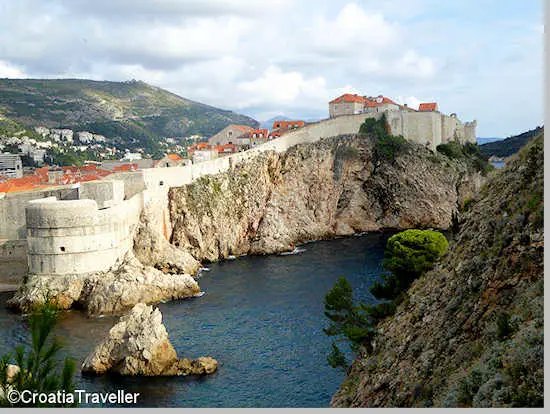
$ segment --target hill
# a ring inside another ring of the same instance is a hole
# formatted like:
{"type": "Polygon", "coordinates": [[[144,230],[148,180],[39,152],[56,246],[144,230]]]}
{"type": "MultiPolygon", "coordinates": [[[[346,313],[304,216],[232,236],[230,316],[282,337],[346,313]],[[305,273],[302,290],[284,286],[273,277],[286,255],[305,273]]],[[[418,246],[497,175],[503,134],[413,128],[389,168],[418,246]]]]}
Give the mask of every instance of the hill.
{"type": "Polygon", "coordinates": [[[488,156],[503,157],[507,157],[517,153],[520,149],[522,147],[533,138],[543,133],[545,127],[538,127],[534,129],[523,133],[519,135],[510,137],[502,140],[487,143],[480,145],[481,152],[488,156]]]}
{"type": "Polygon", "coordinates": [[[135,80],[122,82],[100,81],[77,79],[0,79],[0,117],[20,124],[27,128],[41,125],[51,128],[65,128],[88,131],[109,138],[120,137],[124,140],[136,139],[141,142],[162,137],[179,137],[197,134],[209,137],[231,123],[243,124],[255,127],[260,124],[252,118],[189,100],[157,87],[135,80]]]}
{"type": "Polygon", "coordinates": [[[543,403],[544,249],[543,204],[543,135],[539,134],[501,169],[492,174],[483,189],[465,205],[457,233],[453,238],[448,252],[434,269],[414,282],[396,313],[379,323],[371,354],[364,352],[356,358],[346,380],[331,402],[332,406],[362,406],[393,407],[418,406],[541,407],[543,403]]]}

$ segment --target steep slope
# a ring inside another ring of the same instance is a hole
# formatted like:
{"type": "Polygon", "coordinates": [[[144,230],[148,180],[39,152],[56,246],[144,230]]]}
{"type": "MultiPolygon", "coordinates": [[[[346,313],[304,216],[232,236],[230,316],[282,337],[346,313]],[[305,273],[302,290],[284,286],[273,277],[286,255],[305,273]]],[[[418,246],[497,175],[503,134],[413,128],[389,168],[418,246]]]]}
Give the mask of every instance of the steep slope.
{"type": "Polygon", "coordinates": [[[0,115],[28,127],[42,125],[52,128],[62,127],[89,131],[111,138],[119,136],[125,139],[134,138],[152,138],[160,136],[188,136],[193,134],[212,135],[232,123],[258,126],[258,122],[248,117],[185,99],[160,88],[152,86],[140,81],[114,82],[77,79],[50,79],[46,80],[26,79],[0,79],[0,115]]]}
{"type": "Polygon", "coordinates": [[[480,149],[482,153],[488,156],[503,157],[507,157],[516,153],[531,140],[535,137],[544,133],[544,127],[538,127],[534,129],[518,135],[501,140],[480,145],[480,149]]]}
{"type": "Polygon", "coordinates": [[[441,154],[434,154],[422,146],[410,144],[396,157],[395,162],[377,160],[373,148],[373,139],[366,136],[353,135],[335,137],[315,143],[294,146],[284,153],[265,153],[236,166],[230,171],[212,176],[205,176],[190,185],[170,190],[170,208],[173,230],[171,243],[191,253],[197,260],[213,261],[240,254],[269,254],[293,249],[297,243],[366,231],[393,228],[427,227],[446,228],[450,225],[452,212],[456,210],[459,203],[481,185],[483,177],[461,160],[450,159],[441,154]]]}
{"type": "Polygon", "coordinates": [[[380,323],[372,354],[357,357],[346,380],[333,398],[331,406],[385,406],[542,406],[543,397],[543,136],[538,136],[500,171],[494,174],[480,193],[468,204],[458,232],[447,254],[436,268],[415,282],[408,292],[408,298],[398,309],[395,315],[380,323]]]}

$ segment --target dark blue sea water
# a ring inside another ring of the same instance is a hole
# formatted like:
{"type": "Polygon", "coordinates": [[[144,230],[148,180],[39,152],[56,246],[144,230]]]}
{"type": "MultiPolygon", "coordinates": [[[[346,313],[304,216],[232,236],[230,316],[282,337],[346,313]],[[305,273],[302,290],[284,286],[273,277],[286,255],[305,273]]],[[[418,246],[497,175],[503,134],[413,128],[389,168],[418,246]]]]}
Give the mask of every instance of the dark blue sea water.
{"type": "MultiPolygon", "coordinates": [[[[180,357],[210,356],[218,360],[220,366],[215,374],[205,377],[141,378],[124,378],[107,376],[90,378],[77,375],[77,388],[93,391],[113,391],[119,389],[140,393],[139,405],[167,407],[326,407],[343,379],[343,373],[328,366],[326,360],[331,341],[321,330],[328,325],[323,313],[323,298],[341,275],[347,277],[360,300],[374,302],[368,290],[380,273],[384,246],[389,234],[373,234],[312,243],[301,246],[305,251],[295,255],[255,257],[246,257],[209,265],[210,271],[202,273],[199,282],[206,294],[198,298],[167,303],[159,305],[171,341],[180,357]]],[[[76,310],[66,313],[55,332],[65,340],[65,353],[81,364],[85,357],[105,335],[118,318],[113,317],[87,318],[76,310]]],[[[28,341],[28,329],[22,317],[1,308],[0,313],[0,354],[28,341]]],[[[1,293],[0,298],[4,304],[11,294],[1,293]]]]}
{"type": "Polygon", "coordinates": [[[505,138],[495,137],[491,137],[483,138],[477,137],[476,140],[477,144],[480,145],[481,145],[492,142],[503,140],[505,138]]]}

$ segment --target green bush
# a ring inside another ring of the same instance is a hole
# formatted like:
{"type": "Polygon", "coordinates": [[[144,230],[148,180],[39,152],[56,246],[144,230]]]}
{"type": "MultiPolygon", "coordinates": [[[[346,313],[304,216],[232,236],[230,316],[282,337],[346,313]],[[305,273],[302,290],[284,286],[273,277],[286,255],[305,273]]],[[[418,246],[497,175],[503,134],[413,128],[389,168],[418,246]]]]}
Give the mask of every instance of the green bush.
{"type": "Polygon", "coordinates": [[[432,269],[436,260],[444,254],[448,247],[448,243],[445,237],[440,232],[428,230],[421,230],[411,229],[399,233],[391,237],[387,242],[383,267],[391,273],[383,275],[383,283],[376,282],[370,290],[378,299],[395,299],[410,286],[412,282],[426,271],[432,269]]]}
{"type": "MultiPolygon", "coordinates": [[[[340,277],[333,288],[328,293],[325,298],[325,315],[330,321],[329,327],[323,330],[326,335],[333,337],[338,337],[342,341],[346,341],[354,352],[358,351],[360,345],[368,345],[374,334],[374,321],[368,316],[368,306],[361,302],[355,303],[353,296],[352,288],[348,280],[344,277],[340,277]]],[[[344,355],[340,350],[334,341],[331,352],[328,358],[329,365],[335,368],[340,367],[347,371],[347,364],[344,355]]]]}
{"type": "Polygon", "coordinates": [[[386,115],[383,113],[380,119],[370,118],[366,118],[359,130],[359,134],[365,134],[374,137],[376,140],[374,146],[374,157],[377,162],[390,161],[393,163],[398,155],[407,147],[407,141],[401,136],[394,136],[390,134],[390,129],[387,123],[386,115]]]}
{"type": "Polygon", "coordinates": [[[460,160],[466,162],[474,169],[485,175],[494,168],[488,161],[488,157],[481,152],[479,147],[477,144],[469,143],[462,144],[456,141],[452,141],[437,146],[436,150],[440,153],[451,159],[460,160]]]}
{"type": "Polygon", "coordinates": [[[451,141],[451,142],[443,144],[438,145],[436,148],[437,151],[442,154],[452,159],[459,159],[463,158],[464,154],[462,150],[461,145],[454,141],[451,141]]]}
{"type": "Polygon", "coordinates": [[[386,117],[384,113],[379,119],[371,118],[366,118],[364,122],[360,127],[359,132],[360,134],[364,134],[371,135],[377,137],[383,137],[389,135],[386,117]]]}
{"type": "Polygon", "coordinates": [[[381,161],[390,161],[393,163],[399,154],[403,152],[407,145],[407,141],[401,136],[388,135],[378,139],[375,143],[374,151],[376,160],[381,161]]]}

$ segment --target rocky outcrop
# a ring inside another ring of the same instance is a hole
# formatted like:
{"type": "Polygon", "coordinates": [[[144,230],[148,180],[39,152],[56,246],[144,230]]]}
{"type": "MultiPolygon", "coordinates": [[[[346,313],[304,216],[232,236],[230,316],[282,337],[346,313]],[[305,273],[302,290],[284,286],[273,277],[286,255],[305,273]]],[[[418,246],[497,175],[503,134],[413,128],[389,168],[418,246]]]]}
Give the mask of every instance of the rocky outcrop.
{"type": "Polygon", "coordinates": [[[110,330],[107,338],[95,348],[93,352],[86,358],[82,366],[82,373],[95,374],[114,373],[122,375],[133,376],[137,375],[148,376],[175,375],[200,375],[213,373],[217,368],[217,363],[213,358],[202,357],[195,360],[183,359],[179,360],[175,351],[169,340],[166,329],[162,323],[162,315],[158,309],[138,302],[128,314],[120,318],[119,322],[110,330]]]}
{"type": "Polygon", "coordinates": [[[376,158],[373,148],[373,139],[363,136],[340,136],[309,144],[297,145],[282,153],[267,152],[236,166],[230,171],[211,176],[204,176],[187,186],[171,189],[169,195],[171,220],[173,227],[171,242],[197,259],[213,261],[240,254],[269,254],[293,249],[297,243],[366,231],[425,227],[448,228],[453,213],[461,202],[481,186],[484,178],[461,161],[453,160],[412,143],[392,162],[382,162],[376,158]]]}
{"type": "Polygon", "coordinates": [[[111,271],[94,273],[86,275],[74,275],[29,277],[26,283],[22,285],[13,298],[8,301],[8,306],[16,310],[27,311],[34,305],[49,300],[55,302],[60,309],[68,309],[72,307],[82,308],[92,315],[121,313],[141,302],[149,304],[169,300],[181,299],[195,296],[202,293],[198,284],[189,274],[168,274],[149,266],[145,266],[129,252],[122,262],[111,271]]]}
{"type": "Polygon", "coordinates": [[[154,205],[147,207],[140,217],[140,223],[135,235],[133,250],[136,257],[141,263],[145,263],[166,273],[181,274],[196,274],[200,267],[200,262],[195,259],[189,252],[179,249],[170,244],[166,238],[159,229],[167,227],[167,223],[156,223],[154,217],[158,215],[156,209],[161,211],[161,206],[154,205]]]}
{"type": "Polygon", "coordinates": [[[543,406],[543,316],[544,288],[543,255],[544,245],[543,212],[543,137],[537,137],[502,169],[494,174],[484,188],[465,205],[459,231],[452,242],[448,253],[434,270],[417,280],[408,291],[408,296],[393,315],[379,323],[371,354],[364,352],[356,358],[346,379],[330,404],[337,407],[470,406],[486,407],[543,406]]]}

